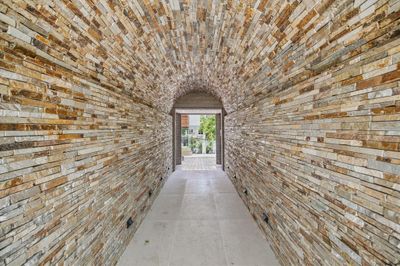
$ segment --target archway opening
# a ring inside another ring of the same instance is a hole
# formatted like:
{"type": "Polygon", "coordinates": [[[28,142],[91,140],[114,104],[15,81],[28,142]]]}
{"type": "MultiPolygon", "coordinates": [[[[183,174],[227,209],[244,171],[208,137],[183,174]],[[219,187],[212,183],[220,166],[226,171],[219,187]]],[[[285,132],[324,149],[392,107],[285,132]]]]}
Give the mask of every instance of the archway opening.
{"type": "Polygon", "coordinates": [[[222,103],[212,95],[201,92],[192,92],[181,97],[177,100],[171,112],[173,119],[173,169],[175,170],[177,166],[184,170],[209,170],[224,166],[223,154],[224,146],[224,138],[223,119],[225,112],[222,103]]]}

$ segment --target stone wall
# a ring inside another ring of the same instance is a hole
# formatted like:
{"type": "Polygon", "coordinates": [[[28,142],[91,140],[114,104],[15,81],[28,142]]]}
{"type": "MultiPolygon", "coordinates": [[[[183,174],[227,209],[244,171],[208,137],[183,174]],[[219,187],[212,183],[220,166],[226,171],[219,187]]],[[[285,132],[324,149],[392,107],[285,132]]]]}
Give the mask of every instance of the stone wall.
{"type": "Polygon", "coordinates": [[[226,150],[226,171],[268,239],[283,265],[400,265],[400,72],[399,1],[336,1],[323,11],[315,10],[307,16],[308,34],[293,37],[298,41],[275,55],[275,72],[259,86],[270,86],[271,91],[260,89],[261,96],[244,91],[242,107],[225,118],[226,150]],[[318,14],[319,19],[312,19],[318,14]]]}
{"type": "Polygon", "coordinates": [[[133,235],[170,171],[172,152],[171,116],[138,102],[121,85],[100,75],[94,76],[82,58],[72,62],[67,56],[67,45],[75,45],[60,42],[44,29],[26,19],[23,8],[18,13],[0,4],[0,94],[0,265],[43,264],[110,265],[115,263],[133,235]],[[135,223],[128,229],[127,221],[130,216],[135,223]]]}

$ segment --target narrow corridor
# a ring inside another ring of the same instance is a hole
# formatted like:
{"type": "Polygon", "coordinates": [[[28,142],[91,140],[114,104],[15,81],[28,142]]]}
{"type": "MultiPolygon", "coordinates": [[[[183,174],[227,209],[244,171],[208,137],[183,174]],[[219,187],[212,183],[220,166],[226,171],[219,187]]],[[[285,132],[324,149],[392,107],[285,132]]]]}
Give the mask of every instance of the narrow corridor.
{"type": "Polygon", "coordinates": [[[363,266],[400,265],[400,0],[297,0],[217,1],[171,0],[165,1],[119,0],[96,1],[90,0],[0,0],[0,266],[47,265],[145,266],[150,265],[261,266],[346,265],[363,266]]]}
{"type": "Polygon", "coordinates": [[[208,266],[236,265],[245,266],[268,266],[279,265],[273,253],[244,204],[238,195],[229,179],[223,171],[219,170],[197,171],[178,170],[171,175],[154,203],[151,210],[140,226],[121,258],[118,265],[123,266],[156,266],[160,265],[181,266],[203,265],[208,266]]]}

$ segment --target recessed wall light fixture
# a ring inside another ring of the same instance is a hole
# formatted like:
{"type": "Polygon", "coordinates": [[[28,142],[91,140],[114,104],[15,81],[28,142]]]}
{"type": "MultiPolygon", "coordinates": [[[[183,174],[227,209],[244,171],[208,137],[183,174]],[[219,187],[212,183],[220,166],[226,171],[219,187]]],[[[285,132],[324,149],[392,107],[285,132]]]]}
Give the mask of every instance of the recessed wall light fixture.
{"type": "Polygon", "coordinates": [[[127,221],[127,228],[129,228],[133,223],[132,217],[129,217],[127,221]]]}

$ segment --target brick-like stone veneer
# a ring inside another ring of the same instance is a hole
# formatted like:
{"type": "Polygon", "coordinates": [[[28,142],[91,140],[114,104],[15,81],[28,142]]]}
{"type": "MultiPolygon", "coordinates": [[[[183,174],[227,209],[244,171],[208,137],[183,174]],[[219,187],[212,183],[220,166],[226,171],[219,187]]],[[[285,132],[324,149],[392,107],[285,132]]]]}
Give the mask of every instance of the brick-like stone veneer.
{"type": "Polygon", "coordinates": [[[347,5],[338,10],[332,20],[332,26],[326,28],[320,33],[309,33],[308,47],[289,46],[281,61],[276,61],[276,77],[279,81],[275,92],[248,103],[225,118],[226,150],[226,171],[253,215],[269,240],[282,265],[400,265],[400,72],[399,3],[393,13],[392,1],[367,1],[372,8],[368,6],[354,8],[352,1],[346,1],[347,5]],[[289,64],[298,64],[304,66],[284,73],[289,64]],[[372,16],[367,20],[361,20],[363,7],[372,16]],[[311,51],[324,42],[324,46],[316,57],[311,51]],[[336,45],[332,46],[336,39],[340,40],[336,45]],[[340,47],[343,43],[349,46],[340,47]]]}
{"type": "MultiPolygon", "coordinates": [[[[33,265],[40,263],[59,263],[83,265],[109,265],[116,262],[135,231],[171,170],[172,162],[171,116],[135,102],[86,79],[74,77],[72,73],[54,70],[50,66],[42,68],[50,73],[31,78],[27,70],[19,74],[0,70],[0,86],[7,92],[2,95],[0,116],[0,155],[1,159],[0,172],[0,247],[0,264],[16,265],[27,262],[33,265]],[[130,216],[135,223],[127,230],[126,223],[130,216]]],[[[27,65],[32,59],[28,57],[22,62],[27,65]]],[[[23,56],[18,53],[11,53],[6,56],[23,56]]],[[[41,64],[40,59],[35,59],[36,64],[41,64]]]]}
{"type": "MultiPolygon", "coordinates": [[[[171,116],[134,100],[121,89],[113,85],[113,80],[98,79],[77,69],[69,69],[68,62],[55,60],[51,51],[47,54],[8,34],[1,33],[0,40],[0,265],[42,264],[109,265],[115,264],[140,223],[169,173],[172,163],[171,116]],[[133,218],[134,224],[128,229],[126,224],[129,217],[133,218]]],[[[28,23],[22,24],[22,18],[9,10],[10,18],[0,13],[0,20],[15,24],[15,17],[21,19],[19,26],[31,32],[35,30],[41,33],[40,28],[28,23]],[[29,25],[29,30],[23,25],[29,25]]],[[[10,26],[8,30],[18,37],[24,34],[10,26]]],[[[50,42],[38,34],[38,39],[45,43],[50,42]]],[[[62,50],[65,44],[52,44],[62,50]]],[[[0,3],[0,11],[5,7],[0,3]]]]}

